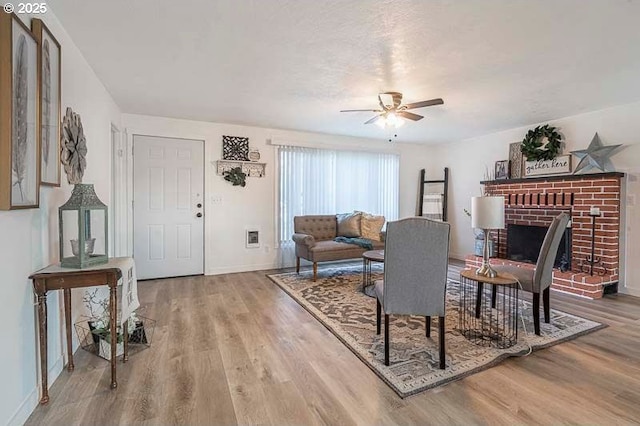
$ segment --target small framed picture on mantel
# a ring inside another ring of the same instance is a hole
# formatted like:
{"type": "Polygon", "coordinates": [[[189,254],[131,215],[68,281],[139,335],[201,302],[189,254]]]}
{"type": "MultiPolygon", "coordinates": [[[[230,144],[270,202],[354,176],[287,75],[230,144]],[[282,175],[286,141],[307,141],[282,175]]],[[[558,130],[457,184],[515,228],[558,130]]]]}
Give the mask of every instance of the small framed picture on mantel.
{"type": "Polygon", "coordinates": [[[571,155],[560,155],[553,159],[549,160],[528,161],[525,157],[523,172],[524,177],[534,177],[550,175],[567,174],[571,174],[571,155]]]}
{"type": "Polygon", "coordinates": [[[500,161],[496,161],[495,166],[495,178],[496,180],[500,180],[509,179],[510,175],[509,160],[502,160],[500,161]]]}

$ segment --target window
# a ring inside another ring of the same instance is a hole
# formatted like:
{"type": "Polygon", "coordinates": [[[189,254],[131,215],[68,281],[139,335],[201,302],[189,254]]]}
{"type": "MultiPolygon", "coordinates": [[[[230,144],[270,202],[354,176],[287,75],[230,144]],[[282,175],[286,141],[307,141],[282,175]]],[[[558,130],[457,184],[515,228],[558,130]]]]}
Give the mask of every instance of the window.
{"type": "Polygon", "coordinates": [[[278,151],[280,168],[279,175],[279,237],[281,248],[292,246],[291,239],[293,232],[293,217],[298,215],[343,213],[358,210],[384,215],[387,220],[394,220],[398,218],[399,166],[399,156],[394,154],[317,149],[299,147],[281,146],[278,151]]]}

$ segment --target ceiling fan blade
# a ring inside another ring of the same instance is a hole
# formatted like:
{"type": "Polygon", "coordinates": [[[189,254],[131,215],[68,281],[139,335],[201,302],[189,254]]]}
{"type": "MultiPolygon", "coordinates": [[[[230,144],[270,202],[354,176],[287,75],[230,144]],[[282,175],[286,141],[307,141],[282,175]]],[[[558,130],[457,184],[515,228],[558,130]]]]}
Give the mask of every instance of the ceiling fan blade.
{"type": "Polygon", "coordinates": [[[422,120],[420,119],[424,118],[423,116],[406,111],[399,111],[395,114],[404,118],[415,121],[422,120]]]}
{"type": "Polygon", "coordinates": [[[385,105],[385,104],[381,96],[385,94],[378,94],[378,98],[379,104],[381,107],[383,111],[385,111],[389,110],[390,106],[391,105],[385,105]]]}
{"type": "Polygon", "coordinates": [[[400,105],[402,101],[402,93],[396,92],[389,92],[388,94],[392,95],[393,103],[394,108],[398,108],[400,105]]]}
{"type": "Polygon", "coordinates": [[[381,110],[369,109],[351,109],[347,110],[340,110],[340,112],[382,112],[381,110]]]}
{"type": "Polygon", "coordinates": [[[370,124],[376,121],[377,121],[380,116],[381,115],[377,115],[375,116],[364,123],[365,124],[370,124]]]}
{"type": "Polygon", "coordinates": [[[441,98],[437,98],[435,99],[407,104],[403,106],[403,109],[414,109],[443,104],[444,102],[441,98]]]}

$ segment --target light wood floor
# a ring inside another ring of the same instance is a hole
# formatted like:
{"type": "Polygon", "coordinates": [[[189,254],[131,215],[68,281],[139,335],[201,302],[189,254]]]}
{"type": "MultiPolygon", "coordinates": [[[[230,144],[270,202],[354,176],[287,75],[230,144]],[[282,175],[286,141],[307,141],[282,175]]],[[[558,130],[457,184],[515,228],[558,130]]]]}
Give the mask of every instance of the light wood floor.
{"type": "MultiPolygon", "coordinates": [[[[456,382],[402,400],[334,336],[260,272],[216,276],[159,280],[140,283],[140,296],[148,316],[159,320],[151,349],[132,356],[129,363],[118,366],[119,389],[109,390],[109,363],[81,350],[77,352],[75,372],[63,372],[51,388],[51,403],[34,411],[27,424],[71,425],[120,424],[330,424],[337,425],[368,424],[631,424],[640,422],[640,299],[616,294],[595,302],[552,293],[552,307],[609,324],[608,328],[521,358],[512,358],[495,367],[456,382]]],[[[454,276],[460,265],[453,265],[450,272],[454,276]]]]}

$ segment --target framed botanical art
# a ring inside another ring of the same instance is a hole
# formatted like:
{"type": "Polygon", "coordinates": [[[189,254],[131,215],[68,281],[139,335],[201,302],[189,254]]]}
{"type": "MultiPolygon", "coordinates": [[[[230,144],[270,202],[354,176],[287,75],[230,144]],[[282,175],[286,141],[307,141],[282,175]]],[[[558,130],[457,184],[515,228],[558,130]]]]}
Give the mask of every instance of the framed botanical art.
{"type": "Polygon", "coordinates": [[[39,119],[39,95],[37,58],[38,54],[38,43],[27,26],[14,14],[0,13],[0,91],[1,95],[0,100],[0,209],[37,208],[39,203],[39,119]]]}
{"type": "Polygon", "coordinates": [[[61,47],[59,43],[51,33],[41,19],[32,19],[32,32],[39,43],[38,66],[40,73],[39,83],[40,95],[40,185],[60,186],[60,141],[61,135],[60,131],[61,113],[61,47]]]}

